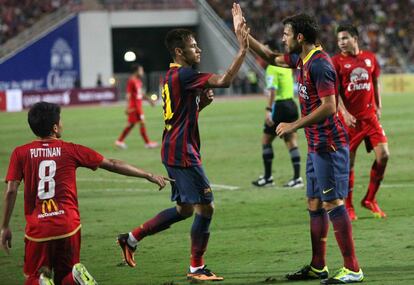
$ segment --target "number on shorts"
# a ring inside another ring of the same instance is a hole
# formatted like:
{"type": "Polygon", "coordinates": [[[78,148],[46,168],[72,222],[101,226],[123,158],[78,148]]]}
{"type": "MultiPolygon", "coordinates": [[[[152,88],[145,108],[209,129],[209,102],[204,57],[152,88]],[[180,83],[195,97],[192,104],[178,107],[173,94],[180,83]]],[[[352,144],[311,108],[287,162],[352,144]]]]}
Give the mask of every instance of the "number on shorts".
{"type": "Polygon", "coordinates": [[[54,177],[56,173],[56,162],[53,160],[45,160],[40,162],[38,174],[40,179],[38,186],[38,198],[42,200],[49,199],[53,198],[55,195],[55,182],[54,177]],[[46,174],[47,170],[48,168],[48,174],[46,174]]]}

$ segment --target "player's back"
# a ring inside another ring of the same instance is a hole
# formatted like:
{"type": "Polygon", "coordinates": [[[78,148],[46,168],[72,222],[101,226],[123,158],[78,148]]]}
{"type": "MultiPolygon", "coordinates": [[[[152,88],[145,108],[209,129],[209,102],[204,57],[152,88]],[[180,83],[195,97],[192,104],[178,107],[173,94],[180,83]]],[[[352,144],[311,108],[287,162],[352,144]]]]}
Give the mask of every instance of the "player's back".
{"type": "Polygon", "coordinates": [[[56,139],[38,140],[16,148],[12,154],[8,173],[6,179],[8,181],[19,180],[24,179],[24,199],[25,215],[27,223],[26,228],[26,237],[33,240],[48,240],[61,236],[70,235],[77,231],[80,227],[80,220],[78,208],[76,181],[76,168],[80,166],[88,167],[92,169],[96,169],[102,161],[103,157],[94,151],[86,147],[56,139]]]}

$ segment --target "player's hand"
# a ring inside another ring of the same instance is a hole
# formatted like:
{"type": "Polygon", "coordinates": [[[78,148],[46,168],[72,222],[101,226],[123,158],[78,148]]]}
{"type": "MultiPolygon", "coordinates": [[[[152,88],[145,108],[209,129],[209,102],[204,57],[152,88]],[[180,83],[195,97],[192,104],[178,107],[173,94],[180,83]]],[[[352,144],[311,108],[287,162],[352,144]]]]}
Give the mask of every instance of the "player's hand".
{"type": "Polygon", "coordinates": [[[249,49],[249,44],[248,37],[250,32],[250,28],[247,27],[246,23],[240,23],[236,30],[236,35],[240,46],[240,50],[244,50],[245,51],[249,49]]]}
{"type": "Polygon", "coordinates": [[[272,112],[268,111],[266,111],[265,122],[266,125],[270,127],[274,126],[274,122],[272,118],[272,112]]]}
{"type": "Polygon", "coordinates": [[[1,240],[1,246],[6,253],[8,254],[10,253],[9,250],[12,246],[11,247],[12,233],[10,229],[11,228],[2,228],[0,232],[1,240]]]}
{"type": "Polygon", "coordinates": [[[376,111],[376,115],[378,120],[382,119],[381,118],[382,113],[380,108],[377,108],[376,111]]]}
{"type": "Polygon", "coordinates": [[[276,130],[276,134],[280,137],[282,138],[284,136],[292,133],[296,131],[297,129],[294,122],[292,123],[281,123],[277,126],[276,130]]]}
{"type": "Polygon", "coordinates": [[[147,180],[153,183],[158,185],[159,186],[159,190],[161,190],[166,186],[167,182],[174,182],[175,180],[170,178],[159,175],[153,174],[149,174],[147,178],[147,180]]]}
{"type": "Polygon", "coordinates": [[[125,110],[125,114],[129,115],[130,114],[134,112],[136,110],[133,108],[126,108],[125,110]]]}
{"type": "Polygon", "coordinates": [[[206,106],[212,103],[214,99],[214,93],[213,89],[205,89],[203,92],[203,93],[200,98],[201,102],[200,103],[204,106],[206,106]]]}
{"type": "Polygon", "coordinates": [[[355,128],[356,126],[356,121],[357,121],[355,117],[354,116],[347,112],[348,113],[343,113],[344,120],[346,125],[349,127],[355,128]]]}
{"type": "Polygon", "coordinates": [[[237,3],[233,3],[232,12],[234,29],[235,33],[240,24],[245,23],[247,22],[243,16],[241,8],[239,4],[237,3]]]}

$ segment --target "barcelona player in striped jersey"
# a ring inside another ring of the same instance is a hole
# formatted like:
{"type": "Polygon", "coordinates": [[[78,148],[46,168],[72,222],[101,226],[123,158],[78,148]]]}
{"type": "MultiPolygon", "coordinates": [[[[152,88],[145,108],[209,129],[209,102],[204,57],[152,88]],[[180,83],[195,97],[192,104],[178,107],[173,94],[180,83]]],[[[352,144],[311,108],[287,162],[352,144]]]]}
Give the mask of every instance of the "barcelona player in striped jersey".
{"type": "Polygon", "coordinates": [[[248,35],[249,31],[243,22],[235,28],[240,47],[239,51],[224,74],[200,73],[192,67],[200,62],[201,50],[198,46],[194,35],[191,31],[184,29],[173,29],[166,35],[165,43],[173,59],[164,80],[163,93],[163,106],[165,126],[163,136],[161,155],[164,164],[171,178],[175,180],[172,186],[172,193],[171,200],[176,202],[176,206],[165,210],[129,233],[119,235],[118,240],[126,262],[131,267],[135,267],[134,252],[138,243],[145,237],[159,232],[168,228],[173,224],[190,217],[195,211],[195,216],[191,230],[191,254],[189,270],[187,276],[188,280],[205,281],[221,281],[224,277],[218,276],[206,268],[203,257],[208,245],[210,233],[209,228],[214,210],[213,195],[209,182],[203,169],[200,153],[200,142],[198,126],[198,117],[200,111],[212,102],[214,93],[210,88],[229,86],[242,64],[248,49],[248,35]]]}
{"type": "MultiPolygon", "coordinates": [[[[287,274],[286,278],[290,280],[321,279],[321,284],[339,284],[361,282],[364,276],[356,258],[352,233],[352,226],[344,204],[348,189],[349,159],[349,150],[347,133],[337,114],[338,97],[336,85],[337,75],[329,57],[317,44],[319,28],[314,18],[304,14],[300,14],[288,18],[283,21],[284,29],[282,40],[286,50],[286,54],[273,52],[249,35],[249,47],[270,64],[297,69],[301,112],[301,118],[291,123],[280,123],[276,130],[277,135],[282,137],[295,131],[300,128],[304,128],[308,143],[308,155],[306,168],[307,180],[307,192],[312,248],[312,259],[310,263],[296,272],[287,274]],[[344,260],[344,266],[329,279],[325,257],[329,218],[333,225],[336,239],[344,260]]],[[[233,20],[235,25],[245,22],[239,4],[233,4],[233,20]]]]}

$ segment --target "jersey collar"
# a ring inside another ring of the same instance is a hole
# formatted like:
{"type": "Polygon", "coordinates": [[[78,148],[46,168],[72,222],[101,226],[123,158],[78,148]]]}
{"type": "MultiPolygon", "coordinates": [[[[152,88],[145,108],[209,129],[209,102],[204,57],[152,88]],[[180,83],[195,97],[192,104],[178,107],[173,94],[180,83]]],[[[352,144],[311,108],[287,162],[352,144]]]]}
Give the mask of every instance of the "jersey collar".
{"type": "Polygon", "coordinates": [[[303,60],[303,65],[306,64],[306,63],[316,51],[322,50],[322,47],[320,46],[316,46],[318,47],[313,48],[306,56],[303,60]]]}
{"type": "Polygon", "coordinates": [[[181,65],[177,63],[170,63],[169,67],[172,68],[177,68],[181,67],[181,65]]]}

